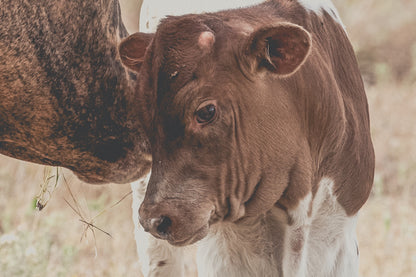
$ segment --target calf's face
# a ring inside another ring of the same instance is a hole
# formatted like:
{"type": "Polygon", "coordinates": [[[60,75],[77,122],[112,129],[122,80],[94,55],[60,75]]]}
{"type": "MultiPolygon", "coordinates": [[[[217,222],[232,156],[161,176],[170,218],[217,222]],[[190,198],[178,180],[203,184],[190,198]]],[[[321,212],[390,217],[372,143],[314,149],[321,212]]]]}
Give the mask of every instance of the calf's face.
{"type": "Polygon", "coordinates": [[[172,17],[163,22],[154,36],[137,33],[124,40],[120,46],[120,55],[125,65],[139,72],[137,90],[141,99],[140,110],[145,123],[144,127],[150,140],[152,155],[152,172],[144,201],[139,210],[141,225],[156,237],[168,240],[173,245],[183,245],[193,243],[206,235],[211,224],[225,220],[234,222],[245,216],[256,215],[270,209],[279,198],[286,187],[289,172],[301,143],[295,113],[290,94],[277,80],[293,73],[300,67],[309,53],[311,41],[308,33],[299,26],[288,23],[282,23],[271,26],[258,26],[249,32],[243,32],[217,18],[198,19],[192,15],[181,17],[172,17]]]}

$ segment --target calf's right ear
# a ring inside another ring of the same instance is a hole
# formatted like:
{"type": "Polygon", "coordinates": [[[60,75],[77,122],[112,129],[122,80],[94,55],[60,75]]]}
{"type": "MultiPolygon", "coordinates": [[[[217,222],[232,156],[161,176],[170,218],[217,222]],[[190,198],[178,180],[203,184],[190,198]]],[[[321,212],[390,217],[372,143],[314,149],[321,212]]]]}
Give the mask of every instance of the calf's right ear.
{"type": "Polygon", "coordinates": [[[274,26],[267,26],[254,31],[249,37],[245,47],[245,52],[250,57],[254,57],[254,65],[256,69],[261,68],[265,68],[278,75],[283,76],[292,74],[303,64],[310,52],[312,42],[310,34],[305,29],[298,25],[290,23],[281,23],[274,26]]]}
{"type": "Polygon", "coordinates": [[[131,35],[123,40],[122,41],[119,46],[119,52],[122,63],[128,68],[134,71],[139,72],[141,66],[144,60],[144,56],[147,48],[150,44],[155,34],[141,33],[138,32],[131,35]]]}

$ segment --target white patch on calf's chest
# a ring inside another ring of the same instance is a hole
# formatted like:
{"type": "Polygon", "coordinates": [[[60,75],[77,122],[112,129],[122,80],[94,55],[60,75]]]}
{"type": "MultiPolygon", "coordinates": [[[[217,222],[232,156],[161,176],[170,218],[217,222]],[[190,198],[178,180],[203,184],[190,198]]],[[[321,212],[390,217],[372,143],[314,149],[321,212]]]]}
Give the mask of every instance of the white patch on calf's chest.
{"type": "Polygon", "coordinates": [[[212,232],[198,246],[198,268],[199,276],[211,277],[218,276],[259,276],[320,276],[349,277],[358,276],[358,260],[355,229],[357,216],[348,217],[333,192],[334,182],[329,178],[323,178],[319,184],[319,187],[313,198],[311,193],[299,202],[298,207],[286,213],[282,210],[276,207],[265,216],[238,224],[228,223],[222,223],[212,226],[212,232]]]}
{"type": "MultiPolygon", "coordinates": [[[[256,218],[258,219],[247,220],[245,223],[237,225],[233,223],[223,223],[212,226],[211,232],[205,239],[198,243],[198,252],[197,256],[198,274],[199,277],[220,277],[224,276],[231,277],[264,277],[281,276],[279,258],[275,256],[277,252],[281,252],[276,247],[276,242],[285,235],[283,225],[276,225],[272,234],[267,229],[264,224],[264,218],[256,218]]],[[[268,216],[274,218],[275,222],[286,222],[286,216],[280,209],[276,209],[276,211],[270,212],[268,216]]]]}

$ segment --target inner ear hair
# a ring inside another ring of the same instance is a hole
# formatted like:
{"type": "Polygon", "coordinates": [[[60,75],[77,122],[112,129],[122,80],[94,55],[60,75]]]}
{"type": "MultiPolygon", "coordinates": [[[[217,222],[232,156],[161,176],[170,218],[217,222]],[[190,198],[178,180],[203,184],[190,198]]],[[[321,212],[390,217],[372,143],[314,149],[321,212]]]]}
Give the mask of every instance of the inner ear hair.
{"type": "Polygon", "coordinates": [[[261,62],[260,66],[264,66],[269,70],[273,71],[277,71],[277,69],[272,60],[271,61],[270,48],[270,44],[268,43],[266,44],[265,53],[265,63],[263,60],[262,63],[261,62]]]}
{"type": "Polygon", "coordinates": [[[303,28],[301,26],[290,23],[282,23],[275,26],[264,27],[254,32],[250,37],[248,48],[249,49],[249,55],[256,57],[258,68],[265,68],[273,73],[283,76],[292,74],[303,64],[310,52],[312,40],[310,34],[303,28]]]}
{"type": "Polygon", "coordinates": [[[119,48],[119,53],[122,63],[128,68],[134,71],[139,72],[142,64],[144,60],[144,56],[147,48],[153,40],[154,34],[140,33],[135,33],[126,38],[120,43],[119,48]]]}

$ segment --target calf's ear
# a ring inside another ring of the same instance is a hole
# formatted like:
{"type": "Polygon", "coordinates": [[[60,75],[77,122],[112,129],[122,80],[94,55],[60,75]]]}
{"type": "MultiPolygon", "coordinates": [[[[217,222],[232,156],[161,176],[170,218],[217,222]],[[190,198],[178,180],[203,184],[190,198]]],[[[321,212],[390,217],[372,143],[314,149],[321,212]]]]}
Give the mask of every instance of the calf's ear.
{"type": "Polygon", "coordinates": [[[139,33],[139,32],[131,35],[123,40],[122,41],[119,46],[119,52],[122,63],[128,68],[134,71],[139,72],[141,66],[144,60],[145,53],[148,46],[151,42],[155,34],[139,33]]]}
{"type": "Polygon", "coordinates": [[[312,42],[310,34],[303,28],[301,26],[290,23],[282,23],[278,25],[261,28],[251,34],[248,39],[245,50],[248,55],[255,58],[254,63],[257,68],[265,68],[274,73],[282,76],[294,73],[303,63],[306,59],[310,51],[312,42]]]}

